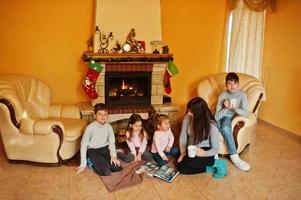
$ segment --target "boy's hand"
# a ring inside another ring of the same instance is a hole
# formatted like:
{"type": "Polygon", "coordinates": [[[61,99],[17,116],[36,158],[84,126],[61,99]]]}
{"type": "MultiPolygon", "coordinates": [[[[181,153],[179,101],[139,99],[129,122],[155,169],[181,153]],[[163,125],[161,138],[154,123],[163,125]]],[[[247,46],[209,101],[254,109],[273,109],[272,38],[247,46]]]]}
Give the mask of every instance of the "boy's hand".
{"type": "Polygon", "coordinates": [[[85,167],[82,167],[80,166],[75,169],[75,170],[77,174],[79,174],[85,170],[85,167]]]}
{"type": "Polygon", "coordinates": [[[166,152],[170,152],[171,148],[172,147],[167,146],[164,150],[166,152]]]}
{"type": "Polygon", "coordinates": [[[186,154],[187,153],[181,153],[181,154],[178,159],[178,163],[180,163],[183,159],[186,154]]]}
{"type": "Polygon", "coordinates": [[[117,166],[120,166],[120,161],[115,157],[111,157],[111,165],[115,164],[113,165],[117,166]]]}
{"type": "Polygon", "coordinates": [[[224,104],[223,102],[225,108],[231,109],[230,108],[230,103],[228,99],[224,100],[224,104]]]}
{"type": "Polygon", "coordinates": [[[137,156],[135,156],[135,161],[141,161],[141,154],[142,156],[141,152],[138,152],[137,156]]]}
{"type": "Polygon", "coordinates": [[[198,147],[197,148],[196,156],[199,157],[201,157],[205,155],[205,151],[202,149],[198,147]]]}

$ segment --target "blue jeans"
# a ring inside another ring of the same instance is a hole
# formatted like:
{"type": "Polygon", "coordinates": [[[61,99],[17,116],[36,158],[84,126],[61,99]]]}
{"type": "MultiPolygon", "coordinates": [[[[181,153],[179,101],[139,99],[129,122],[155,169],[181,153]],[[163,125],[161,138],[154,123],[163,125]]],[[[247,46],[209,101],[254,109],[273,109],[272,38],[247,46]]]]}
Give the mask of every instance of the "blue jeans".
{"type": "MultiPolygon", "coordinates": [[[[160,153],[152,153],[153,155],[154,160],[155,160],[159,167],[160,167],[168,163],[168,161],[162,159],[160,155],[158,154],[160,153]]],[[[172,147],[169,152],[165,152],[164,150],[164,152],[166,156],[178,156],[180,152],[178,148],[174,147],[172,147]]]]}
{"type": "Polygon", "coordinates": [[[232,121],[232,117],[226,116],[227,117],[223,117],[219,122],[219,127],[222,134],[224,138],[228,148],[229,152],[230,155],[238,153],[236,147],[232,130],[232,126],[231,125],[232,121]]]}

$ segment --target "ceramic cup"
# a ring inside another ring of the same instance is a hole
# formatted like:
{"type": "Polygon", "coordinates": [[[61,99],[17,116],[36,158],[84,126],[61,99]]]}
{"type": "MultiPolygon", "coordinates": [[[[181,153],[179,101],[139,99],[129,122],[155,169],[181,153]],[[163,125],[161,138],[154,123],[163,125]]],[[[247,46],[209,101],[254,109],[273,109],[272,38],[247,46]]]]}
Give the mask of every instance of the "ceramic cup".
{"type": "Polygon", "coordinates": [[[231,109],[232,108],[237,108],[238,99],[231,99],[229,101],[231,109]]]}
{"type": "Polygon", "coordinates": [[[193,145],[189,145],[188,148],[188,157],[192,158],[196,157],[196,154],[197,150],[195,146],[193,145]]]}

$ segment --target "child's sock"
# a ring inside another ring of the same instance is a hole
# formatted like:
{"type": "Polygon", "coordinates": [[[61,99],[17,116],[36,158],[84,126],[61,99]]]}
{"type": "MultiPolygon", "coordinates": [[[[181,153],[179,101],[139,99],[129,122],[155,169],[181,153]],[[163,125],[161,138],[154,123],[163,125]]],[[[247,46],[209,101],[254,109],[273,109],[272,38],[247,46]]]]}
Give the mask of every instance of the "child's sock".
{"type": "Polygon", "coordinates": [[[87,165],[89,169],[93,170],[93,163],[91,159],[89,158],[87,158],[87,165]]]}

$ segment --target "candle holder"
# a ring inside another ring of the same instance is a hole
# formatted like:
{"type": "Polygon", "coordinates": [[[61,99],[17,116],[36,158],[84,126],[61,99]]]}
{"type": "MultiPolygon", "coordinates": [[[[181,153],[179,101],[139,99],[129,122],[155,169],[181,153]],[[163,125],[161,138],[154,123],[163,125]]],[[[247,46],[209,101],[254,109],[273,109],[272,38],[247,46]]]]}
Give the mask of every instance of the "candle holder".
{"type": "Polygon", "coordinates": [[[113,34],[111,31],[108,36],[106,34],[102,33],[101,32],[98,28],[98,26],[96,31],[100,32],[99,33],[99,43],[100,41],[99,45],[100,49],[99,48],[98,53],[109,53],[109,50],[107,49],[109,45],[110,40],[113,40],[114,39],[113,34]]]}

